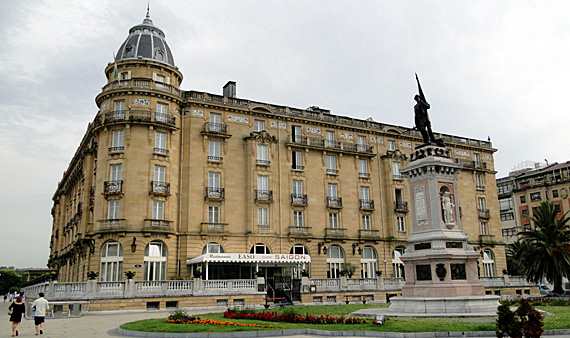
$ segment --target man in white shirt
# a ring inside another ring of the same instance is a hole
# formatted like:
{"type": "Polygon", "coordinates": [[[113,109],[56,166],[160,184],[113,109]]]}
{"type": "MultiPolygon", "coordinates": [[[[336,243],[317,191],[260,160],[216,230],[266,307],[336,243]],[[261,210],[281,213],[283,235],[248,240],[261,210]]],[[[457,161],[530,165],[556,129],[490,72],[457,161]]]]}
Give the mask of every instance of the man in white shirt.
{"type": "Polygon", "coordinates": [[[32,304],[32,308],[35,312],[34,315],[34,319],[36,330],[36,335],[43,334],[43,328],[45,320],[45,316],[46,316],[49,310],[49,302],[43,297],[45,296],[43,292],[39,292],[39,298],[35,300],[32,304]]]}

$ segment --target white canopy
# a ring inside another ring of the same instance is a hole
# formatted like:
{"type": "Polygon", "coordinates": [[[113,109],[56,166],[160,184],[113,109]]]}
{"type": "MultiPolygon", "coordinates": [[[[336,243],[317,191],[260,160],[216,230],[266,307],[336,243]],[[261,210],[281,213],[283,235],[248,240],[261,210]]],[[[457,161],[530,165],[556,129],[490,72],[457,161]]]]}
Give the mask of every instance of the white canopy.
{"type": "Polygon", "coordinates": [[[310,263],[311,259],[309,255],[295,254],[263,254],[229,253],[210,253],[186,260],[187,265],[203,263],[246,263],[269,264],[301,264],[310,263]]]}

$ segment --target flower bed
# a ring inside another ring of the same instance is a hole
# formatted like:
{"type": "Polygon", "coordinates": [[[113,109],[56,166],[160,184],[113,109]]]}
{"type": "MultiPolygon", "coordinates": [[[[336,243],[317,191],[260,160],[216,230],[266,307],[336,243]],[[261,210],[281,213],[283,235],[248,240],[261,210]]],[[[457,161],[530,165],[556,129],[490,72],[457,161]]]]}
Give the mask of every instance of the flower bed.
{"type": "Polygon", "coordinates": [[[166,320],[168,323],[185,324],[191,324],[214,325],[218,325],[241,326],[246,327],[269,328],[273,328],[273,325],[248,324],[240,323],[236,323],[229,321],[218,321],[210,319],[203,319],[197,318],[191,321],[187,321],[180,319],[171,319],[167,318],[166,320]]]}
{"type": "Polygon", "coordinates": [[[249,313],[226,311],[224,311],[224,318],[249,319],[277,322],[299,323],[316,324],[365,324],[367,320],[351,317],[347,318],[341,317],[333,317],[328,315],[314,316],[308,314],[304,315],[290,315],[280,314],[273,312],[265,312],[249,313]]]}

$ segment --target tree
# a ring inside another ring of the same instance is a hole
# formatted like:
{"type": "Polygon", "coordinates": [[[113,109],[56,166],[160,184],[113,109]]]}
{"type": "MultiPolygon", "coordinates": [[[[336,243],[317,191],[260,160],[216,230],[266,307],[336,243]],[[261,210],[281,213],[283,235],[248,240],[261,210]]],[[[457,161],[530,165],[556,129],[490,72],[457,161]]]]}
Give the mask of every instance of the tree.
{"type": "Polygon", "coordinates": [[[23,278],[14,271],[9,269],[0,270],[0,294],[5,294],[9,292],[11,288],[16,287],[19,289],[23,283],[23,278]]]}
{"type": "Polygon", "coordinates": [[[511,243],[506,246],[506,251],[507,269],[509,274],[515,276],[523,276],[523,268],[525,263],[523,258],[527,251],[531,250],[532,248],[528,241],[524,241],[518,240],[517,242],[511,243]]]}
{"type": "Polygon", "coordinates": [[[532,229],[519,232],[522,241],[529,246],[529,250],[521,250],[520,255],[519,265],[524,276],[530,281],[538,283],[545,279],[554,285],[554,294],[563,294],[562,281],[563,277],[570,278],[570,229],[568,212],[557,218],[558,212],[550,201],[546,201],[541,203],[535,213],[531,216],[525,215],[524,217],[534,222],[534,228],[532,229]]]}

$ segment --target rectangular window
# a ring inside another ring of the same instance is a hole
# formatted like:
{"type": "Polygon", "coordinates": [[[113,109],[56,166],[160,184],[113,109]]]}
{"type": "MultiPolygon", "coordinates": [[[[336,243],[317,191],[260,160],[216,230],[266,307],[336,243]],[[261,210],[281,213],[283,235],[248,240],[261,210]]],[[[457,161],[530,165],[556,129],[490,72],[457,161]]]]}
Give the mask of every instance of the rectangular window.
{"type": "Polygon", "coordinates": [[[370,215],[365,214],[363,215],[362,216],[362,229],[366,230],[370,230],[371,228],[371,219],[370,215]]]}
{"type": "Polygon", "coordinates": [[[258,209],[258,225],[268,225],[269,223],[269,210],[270,209],[261,207],[259,208],[258,209]]]}
{"type": "Polygon", "coordinates": [[[268,185],[269,180],[269,176],[265,175],[258,175],[257,178],[257,188],[258,190],[267,191],[269,190],[269,183],[268,185]]]}
{"type": "Polygon", "coordinates": [[[514,213],[512,212],[501,212],[500,216],[501,220],[502,221],[506,221],[515,219],[514,218],[514,213]]]}
{"type": "Polygon", "coordinates": [[[115,165],[110,165],[110,181],[120,181],[121,179],[122,165],[120,164],[113,164],[115,165]]]}
{"type": "Polygon", "coordinates": [[[292,154],[292,168],[295,169],[300,170],[304,169],[302,162],[302,152],[298,151],[293,151],[292,154]]]}
{"type": "Polygon", "coordinates": [[[398,162],[393,162],[393,178],[396,179],[401,179],[400,168],[400,163],[398,162]]]}
{"type": "Polygon", "coordinates": [[[338,188],[337,184],[328,184],[328,197],[332,198],[336,198],[338,195],[338,188]]]}
{"type": "Polygon", "coordinates": [[[219,206],[211,206],[211,204],[208,208],[208,222],[211,223],[219,223],[220,221],[219,206]]]}
{"type": "Polygon", "coordinates": [[[362,177],[367,177],[369,176],[368,167],[368,162],[369,161],[360,159],[359,162],[359,176],[362,177]]]}
{"type": "Polygon", "coordinates": [[[162,166],[159,166],[155,165],[154,168],[154,181],[157,182],[163,183],[166,182],[165,175],[165,173],[166,167],[162,166]]]}
{"type": "Polygon", "coordinates": [[[501,211],[514,209],[513,208],[513,204],[512,197],[508,197],[508,198],[499,199],[499,206],[501,211]]]}
{"type": "Polygon", "coordinates": [[[536,201],[541,200],[541,193],[539,192],[534,192],[536,193],[531,193],[530,196],[531,201],[536,201]]]}
{"type": "Polygon", "coordinates": [[[155,147],[154,151],[157,153],[165,154],[167,152],[166,139],[166,133],[160,132],[155,132],[155,147]]]}
{"type": "Polygon", "coordinates": [[[214,113],[210,113],[209,118],[209,131],[218,132],[222,132],[222,122],[221,114],[214,113]]]}
{"type": "Polygon", "coordinates": [[[164,218],[164,201],[153,201],[153,206],[152,219],[159,220],[163,220],[164,218]]]}
{"type": "Polygon", "coordinates": [[[327,166],[326,168],[327,174],[331,174],[336,175],[338,172],[336,168],[336,158],[335,156],[327,155],[326,158],[327,166]]]}
{"type": "Polygon", "coordinates": [[[483,211],[486,210],[486,203],[485,198],[481,197],[479,197],[478,200],[478,205],[479,211],[483,211]]]}
{"type": "Polygon", "coordinates": [[[562,212],[561,205],[557,203],[552,205],[554,206],[554,213],[557,214],[561,213],[562,212]]]}
{"type": "Polygon", "coordinates": [[[367,145],[366,137],[364,136],[357,136],[357,150],[360,152],[365,152],[366,150],[366,143],[367,145]]]}
{"type": "Polygon", "coordinates": [[[303,211],[294,211],[293,218],[293,222],[295,227],[302,227],[304,226],[303,217],[303,211]]]}
{"type": "Polygon", "coordinates": [[[559,193],[558,190],[552,190],[552,196],[553,198],[557,198],[559,197],[559,193]]]}
{"type": "Polygon", "coordinates": [[[220,142],[218,141],[214,141],[210,140],[209,143],[209,155],[208,159],[212,161],[221,161],[222,159],[222,157],[220,155],[220,142]]]}
{"type": "Polygon", "coordinates": [[[261,120],[254,120],[254,131],[256,132],[260,132],[264,130],[265,130],[265,121],[261,120]]]}
{"type": "Polygon", "coordinates": [[[108,214],[108,219],[119,219],[120,203],[120,201],[118,200],[110,200],[108,203],[108,209],[109,207],[108,214]]]}
{"type": "Polygon", "coordinates": [[[220,186],[221,173],[215,172],[209,172],[208,175],[208,187],[213,188],[219,188],[220,186]]]}
{"type": "Polygon", "coordinates": [[[112,147],[109,151],[123,151],[124,149],[123,141],[124,137],[124,130],[120,129],[122,130],[113,130],[112,135],[112,147]]]}
{"type": "Polygon", "coordinates": [[[479,189],[484,189],[483,175],[478,173],[476,175],[476,188],[479,189]]]}
{"type": "Polygon", "coordinates": [[[337,213],[329,213],[329,228],[334,229],[339,228],[339,214],[337,213]]]}
{"type": "Polygon", "coordinates": [[[124,113],[126,108],[125,101],[123,100],[116,100],[118,101],[114,101],[114,109],[116,114],[123,114],[123,119],[124,117],[124,113]]]}
{"type": "Polygon", "coordinates": [[[334,131],[326,131],[325,136],[325,146],[328,147],[334,147],[335,143],[335,135],[334,131]]]}
{"type": "Polygon", "coordinates": [[[119,76],[119,79],[122,80],[129,80],[131,77],[131,72],[129,71],[125,72],[121,72],[119,76]]]}
{"type": "Polygon", "coordinates": [[[397,226],[398,232],[404,232],[406,231],[405,224],[405,218],[402,216],[398,216],[397,219],[397,226]]]}
{"type": "Polygon", "coordinates": [[[481,235],[489,235],[488,223],[486,222],[481,222],[480,226],[481,228],[481,235]]]}
{"type": "Polygon", "coordinates": [[[395,149],[395,141],[393,140],[388,140],[387,143],[387,147],[388,151],[394,151],[395,149]]]}
{"type": "Polygon", "coordinates": [[[269,164],[268,157],[268,146],[266,145],[257,145],[257,164],[269,164]]]}
{"type": "Polygon", "coordinates": [[[303,181],[299,180],[293,180],[293,194],[296,195],[302,195],[303,193],[303,181]]]}
{"type": "Polygon", "coordinates": [[[520,201],[522,204],[526,203],[526,196],[522,195],[524,196],[520,196],[520,201]]]}
{"type": "Polygon", "coordinates": [[[370,199],[370,188],[365,186],[361,186],[363,187],[360,187],[360,199],[364,201],[369,201],[370,199]]]}
{"type": "Polygon", "coordinates": [[[162,122],[166,122],[167,121],[168,105],[166,104],[161,103],[157,103],[156,112],[156,121],[162,122]]]}
{"type": "Polygon", "coordinates": [[[297,143],[301,143],[302,141],[301,126],[292,126],[292,138],[293,142],[297,143]]]}

